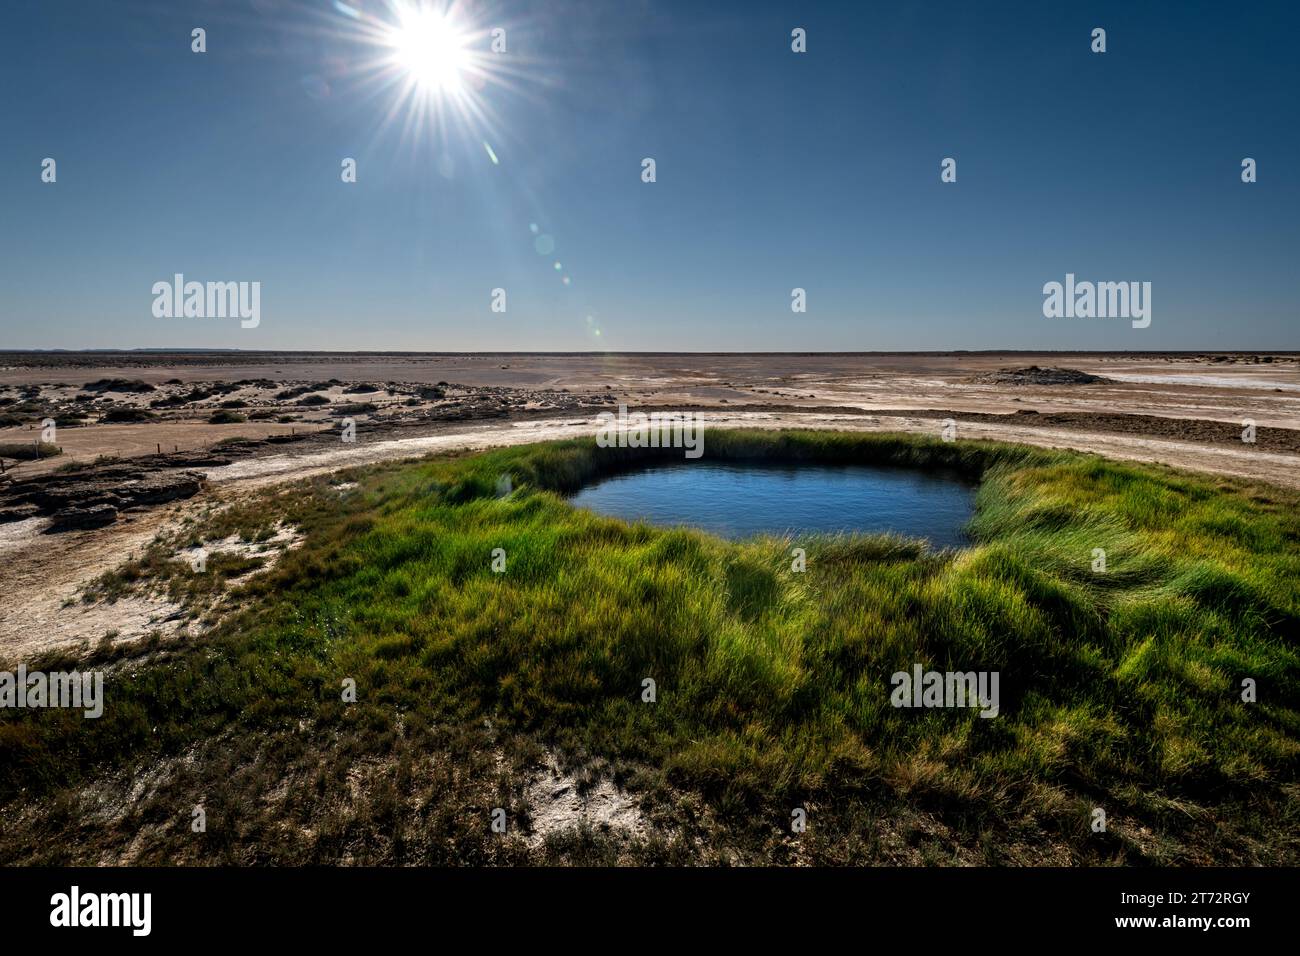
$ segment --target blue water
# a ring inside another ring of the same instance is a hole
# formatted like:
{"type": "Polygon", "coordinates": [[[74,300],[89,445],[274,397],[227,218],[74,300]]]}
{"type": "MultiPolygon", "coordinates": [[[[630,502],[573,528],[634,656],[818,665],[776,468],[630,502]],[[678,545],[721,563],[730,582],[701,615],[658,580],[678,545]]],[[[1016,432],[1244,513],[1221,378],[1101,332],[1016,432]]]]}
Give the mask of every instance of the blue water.
{"type": "Polygon", "coordinates": [[[569,500],[573,505],[625,520],[642,520],[661,526],[693,526],[734,540],[760,533],[887,532],[926,539],[935,547],[962,547],[969,543],[962,530],[974,511],[975,485],[954,475],[891,467],[746,465],[730,463],[688,463],[619,474],[584,487],[569,500]]]}

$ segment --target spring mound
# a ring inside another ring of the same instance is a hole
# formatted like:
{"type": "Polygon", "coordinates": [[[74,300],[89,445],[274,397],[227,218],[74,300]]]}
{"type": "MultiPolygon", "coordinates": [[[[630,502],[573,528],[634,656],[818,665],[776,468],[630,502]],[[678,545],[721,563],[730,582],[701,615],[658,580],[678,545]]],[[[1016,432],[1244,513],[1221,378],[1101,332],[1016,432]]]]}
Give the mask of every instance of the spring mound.
{"type": "Polygon", "coordinates": [[[1002,369],[976,377],[975,381],[983,383],[1017,385],[1065,385],[1107,383],[1113,380],[1074,369],[1033,366],[1016,369],[1002,369]]]}

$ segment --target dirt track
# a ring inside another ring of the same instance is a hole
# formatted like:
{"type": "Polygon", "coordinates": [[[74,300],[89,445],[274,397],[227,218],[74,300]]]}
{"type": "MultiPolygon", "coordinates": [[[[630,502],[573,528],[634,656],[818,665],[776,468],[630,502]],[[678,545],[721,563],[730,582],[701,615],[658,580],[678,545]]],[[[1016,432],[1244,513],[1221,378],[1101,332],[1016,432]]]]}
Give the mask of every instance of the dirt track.
{"type": "MultiPolygon", "coordinates": [[[[1111,432],[1091,432],[1077,428],[1053,428],[985,420],[954,413],[958,438],[998,440],[1091,452],[1118,459],[1162,463],[1176,468],[1257,479],[1290,487],[1300,487],[1300,455],[1266,451],[1238,442],[1237,447],[1111,432]]],[[[563,418],[501,423],[418,437],[365,442],[323,450],[256,457],[208,470],[209,481],[219,484],[234,482],[260,486],[359,465],[456,449],[479,449],[595,434],[596,418],[563,418]]],[[[814,412],[703,412],[709,428],[814,428],[848,431],[898,431],[938,435],[944,419],[936,416],[822,414],[814,412]]]]}

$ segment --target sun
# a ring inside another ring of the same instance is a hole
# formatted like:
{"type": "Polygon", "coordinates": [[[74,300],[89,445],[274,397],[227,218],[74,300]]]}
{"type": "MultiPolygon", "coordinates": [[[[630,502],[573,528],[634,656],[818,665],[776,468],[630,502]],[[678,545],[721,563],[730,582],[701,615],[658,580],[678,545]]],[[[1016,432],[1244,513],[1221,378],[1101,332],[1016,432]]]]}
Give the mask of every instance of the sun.
{"type": "Polygon", "coordinates": [[[368,0],[364,10],[358,0],[334,0],[329,17],[331,33],[358,45],[353,55],[343,61],[343,73],[351,82],[353,91],[381,105],[375,136],[379,136],[391,127],[400,127],[402,139],[414,146],[440,142],[444,158],[450,155],[446,147],[455,140],[470,144],[495,166],[500,164],[497,148],[505,137],[505,116],[499,107],[521,96],[540,102],[539,87],[543,85],[536,59],[507,50],[506,38],[516,25],[498,12],[497,0],[368,0]]]}
{"type": "Polygon", "coordinates": [[[423,91],[456,94],[462,90],[471,59],[466,36],[448,13],[413,7],[402,10],[398,24],[393,27],[388,38],[396,65],[405,71],[412,82],[423,91]]]}

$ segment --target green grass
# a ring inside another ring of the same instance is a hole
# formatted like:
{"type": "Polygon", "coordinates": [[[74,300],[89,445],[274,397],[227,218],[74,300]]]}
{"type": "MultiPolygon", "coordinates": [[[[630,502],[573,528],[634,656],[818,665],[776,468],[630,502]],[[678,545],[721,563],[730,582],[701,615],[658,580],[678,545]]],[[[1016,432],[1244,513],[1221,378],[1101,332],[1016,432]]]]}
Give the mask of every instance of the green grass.
{"type": "Polygon", "coordinates": [[[228,424],[243,423],[248,420],[247,416],[239,413],[227,410],[221,410],[213,413],[207,421],[212,424],[228,424]]]}
{"type": "Polygon", "coordinates": [[[22,460],[35,460],[39,458],[55,457],[63,453],[61,448],[54,443],[33,441],[25,443],[20,442],[0,444],[0,457],[22,460]]]}
{"type": "MultiPolygon", "coordinates": [[[[321,761],[345,740],[353,759],[394,760],[417,740],[456,739],[468,768],[467,729],[490,717],[498,743],[525,769],[543,746],[585,761],[598,759],[681,827],[686,804],[708,850],[643,846],[635,860],[705,859],[724,842],[755,862],[790,860],[789,809],[811,808],[802,857],[828,862],[1297,862],[1297,769],[1300,764],[1300,502],[1292,492],[1016,446],[818,432],[709,432],[709,459],[882,463],[954,469],[981,480],[971,548],[940,553],[892,536],[840,536],[729,542],[698,532],[631,525],[570,508],[562,496],[597,475],[681,453],[599,448],[583,440],[367,469],[344,497],[326,479],[214,517],[200,536],[253,535],[280,516],[306,532],[307,544],[238,590],[240,608],[211,636],[110,675],[106,716],[92,723],[51,711],[0,715],[0,802],[58,801],[122,764],[141,766],[232,735],[259,755],[307,722],[321,761]],[[905,710],[889,706],[890,674],[919,664],[937,670],[999,670],[1002,713],[990,721],[969,710],[905,710]],[[1092,808],[1107,810],[1108,833],[1089,830],[1092,808]],[[343,678],[357,680],[359,702],[339,701],[343,678]],[[791,571],[792,547],[807,549],[807,572],[791,571]],[[1242,702],[1242,679],[1257,682],[1258,702],[1242,702]],[[644,678],[657,682],[657,703],[641,702],[644,678]],[[491,569],[495,548],[505,549],[506,572],[491,569]],[[1106,572],[1093,571],[1094,549],[1106,551],[1106,572]],[[514,492],[497,497],[500,476],[509,474],[514,492]]],[[[433,796],[420,814],[391,804],[348,832],[422,829],[426,842],[376,850],[371,862],[445,861],[450,832],[464,840],[461,862],[520,860],[483,837],[473,814],[452,819],[433,796]]],[[[161,561],[162,547],[119,576],[192,592],[184,563],[161,561]]],[[[261,821],[219,851],[241,862],[282,812],[244,810],[261,821]]],[[[608,847],[582,840],[548,847],[549,859],[607,860],[608,847]]],[[[337,859],[334,842],[271,857],[291,861],[337,859]]],[[[296,812],[321,815],[339,784],[321,782],[319,799],[296,812]]],[[[228,765],[213,755],[207,785],[225,793],[228,765]]],[[[482,768],[483,780],[517,803],[520,792],[482,768]]],[[[41,858],[29,845],[7,845],[10,857],[41,858]]],[[[462,779],[446,799],[469,800],[462,779]]]]}

